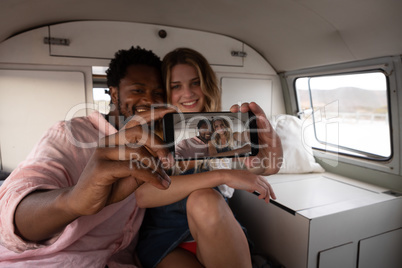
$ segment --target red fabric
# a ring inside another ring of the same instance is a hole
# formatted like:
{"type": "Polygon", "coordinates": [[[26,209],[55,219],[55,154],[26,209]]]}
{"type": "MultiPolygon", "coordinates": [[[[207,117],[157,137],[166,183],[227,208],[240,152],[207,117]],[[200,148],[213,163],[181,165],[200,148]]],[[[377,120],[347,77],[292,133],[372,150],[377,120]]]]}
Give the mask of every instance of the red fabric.
{"type": "Polygon", "coordinates": [[[184,249],[194,254],[196,254],[197,245],[196,241],[191,241],[193,242],[184,242],[179,245],[179,247],[184,249]]]}

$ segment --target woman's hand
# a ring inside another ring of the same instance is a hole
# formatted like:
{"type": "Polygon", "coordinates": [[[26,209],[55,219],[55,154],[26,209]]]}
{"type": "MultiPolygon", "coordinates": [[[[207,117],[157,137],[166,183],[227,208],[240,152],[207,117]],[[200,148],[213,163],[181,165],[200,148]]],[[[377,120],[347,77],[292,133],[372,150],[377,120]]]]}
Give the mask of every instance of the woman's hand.
{"type": "Polygon", "coordinates": [[[271,185],[268,182],[263,176],[255,174],[249,171],[245,170],[219,170],[220,173],[222,173],[223,182],[230,187],[237,189],[244,190],[252,193],[256,191],[260,194],[258,197],[260,199],[264,199],[267,204],[271,199],[276,199],[276,196],[271,185]]]}
{"type": "Polygon", "coordinates": [[[258,141],[259,151],[257,155],[248,157],[245,159],[245,163],[248,169],[254,173],[264,175],[269,175],[274,174],[278,172],[282,164],[283,160],[283,153],[282,148],[281,141],[279,137],[271,125],[265,114],[260,106],[259,106],[254,102],[249,103],[243,103],[241,106],[237,105],[233,105],[230,110],[233,112],[238,112],[240,111],[244,113],[250,111],[252,111],[256,117],[257,128],[258,134],[258,141]]]}

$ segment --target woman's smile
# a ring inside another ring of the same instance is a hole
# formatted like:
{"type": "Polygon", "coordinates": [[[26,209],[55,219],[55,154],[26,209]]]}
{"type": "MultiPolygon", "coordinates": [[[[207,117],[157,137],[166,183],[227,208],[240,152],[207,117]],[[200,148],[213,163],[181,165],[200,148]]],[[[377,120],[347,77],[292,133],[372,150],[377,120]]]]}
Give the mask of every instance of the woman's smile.
{"type": "Polygon", "coordinates": [[[199,112],[203,111],[204,107],[205,100],[205,96],[201,88],[199,76],[196,69],[192,66],[188,64],[177,64],[172,68],[171,75],[171,80],[170,84],[171,92],[171,103],[177,107],[183,112],[199,112]]]}

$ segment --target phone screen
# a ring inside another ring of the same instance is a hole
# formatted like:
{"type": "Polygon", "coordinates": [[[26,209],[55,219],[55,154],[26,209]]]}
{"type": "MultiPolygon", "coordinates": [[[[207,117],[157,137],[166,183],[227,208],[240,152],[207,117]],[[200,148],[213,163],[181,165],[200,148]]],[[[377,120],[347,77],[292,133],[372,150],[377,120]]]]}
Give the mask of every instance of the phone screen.
{"type": "Polygon", "coordinates": [[[248,156],[254,155],[258,153],[258,139],[255,116],[251,112],[247,113],[215,112],[210,112],[206,113],[174,113],[168,114],[163,118],[164,138],[170,149],[174,154],[176,160],[196,160],[212,158],[222,158],[226,157],[230,158],[248,156]]]}

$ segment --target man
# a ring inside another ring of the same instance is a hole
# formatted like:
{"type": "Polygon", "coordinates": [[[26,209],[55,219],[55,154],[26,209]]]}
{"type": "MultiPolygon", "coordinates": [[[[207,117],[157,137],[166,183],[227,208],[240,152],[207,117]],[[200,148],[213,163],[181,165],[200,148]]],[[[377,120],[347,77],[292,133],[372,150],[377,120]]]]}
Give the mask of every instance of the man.
{"type": "Polygon", "coordinates": [[[182,158],[186,159],[191,158],[200,158],[208,155],[208,143],[211,139],[212,132],[211,127],[211,123],[205,119],[201,119],[197,124],[197,130],[199,135],[191,138],[180,141],[176,146],[175,153],[178,158],[182,158]]]}
{"type": "Polygon", "coordinates": [[[152,155],[157,155],[165,167],[169,167],[173,162],[166,149],[161,147],[163,141],[147,130],[146,122],[163,117],[169,110],[164,108],[151,111],[151,104],[163,104],[165,93],[162,83],[160,69],[160,59],[150,51],[132,47],[130,50],[118,50],[106,73],[113,108],[109,114],[104,116],[96,112],[88,116],[61,122],[49,129],[30,155],[10,176],[0,188],[0,205],[1,209],[0,222],[0,264],[9,267],[25,265],[32,267],[99,267],[112,266],[122,263],[134,265],[133,250],[129,247],[135,245],[137,234],[145,211],[137,206],[134,192],[142,183],[147,182],[160,189],[169,188],[170,179],[152,155]],[[130,127],[124,126],[132,115],[134,120],[129,122],[130,127]],[[135,120],[140,115],[142,120],[135,120]],[[133,154],[136,158],[130,159],[133,154]]]}

